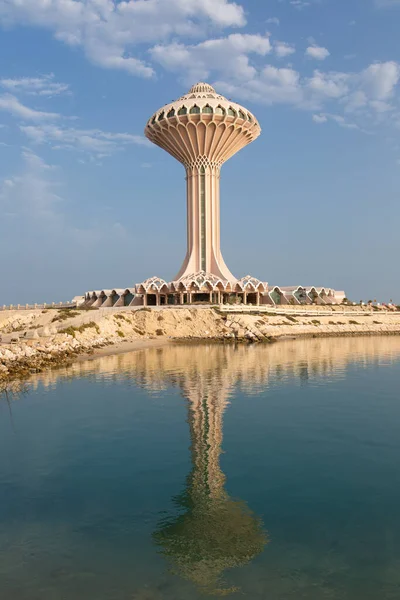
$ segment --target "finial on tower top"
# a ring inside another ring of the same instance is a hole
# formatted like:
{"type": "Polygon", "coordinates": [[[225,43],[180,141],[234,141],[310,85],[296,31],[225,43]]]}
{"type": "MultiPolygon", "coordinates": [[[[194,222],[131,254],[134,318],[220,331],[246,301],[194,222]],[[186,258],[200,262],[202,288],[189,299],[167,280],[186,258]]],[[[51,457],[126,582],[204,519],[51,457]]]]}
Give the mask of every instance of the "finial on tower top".
{"type": "Polygon", "coordinates": [[[196,84],[190,89],[189,93],[211,93],[215,94],[216,92],[214,88],[210,85],[206,83],[202,82],[200,82],[196,84]]]}

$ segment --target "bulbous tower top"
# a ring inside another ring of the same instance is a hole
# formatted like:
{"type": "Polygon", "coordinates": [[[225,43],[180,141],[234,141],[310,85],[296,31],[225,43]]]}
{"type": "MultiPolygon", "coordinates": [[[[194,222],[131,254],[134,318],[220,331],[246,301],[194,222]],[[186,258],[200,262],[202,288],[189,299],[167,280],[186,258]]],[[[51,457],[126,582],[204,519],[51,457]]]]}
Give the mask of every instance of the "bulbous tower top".
{"type": "Polygon", "coordinates": [[[242,148],[256,139],[261,134],[261,129],[256,118],[249,110],[217,93],[213,87],[206,83],[200,82],[193,86],[188,93],[177,100],[162,107],[149,120],[145,129],[145,134],[148,139],[165,150],[188,168],[201,164],[219,167],[242,148]]]}

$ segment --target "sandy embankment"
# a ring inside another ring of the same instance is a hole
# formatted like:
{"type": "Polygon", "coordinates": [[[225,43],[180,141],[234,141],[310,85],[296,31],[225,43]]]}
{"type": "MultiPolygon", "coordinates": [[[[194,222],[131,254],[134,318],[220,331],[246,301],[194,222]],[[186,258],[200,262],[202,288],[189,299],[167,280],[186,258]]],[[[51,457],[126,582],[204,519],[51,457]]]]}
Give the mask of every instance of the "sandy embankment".
{"type": "Polygon", "coordinates": [[[400,313],[367,312],[362,315],[344,315],[339,311],[328,316],[298,316],[295,312],[280,316],[268,314],[222,314],[211,308],[172,308],[125,310],[62,311],[58,310],[12,311],[0,312],[0,333],[2,340],[0,347],[0,381],[6,382],[12,379],[23,377],[78,358],[87,358],[89,354],[112,354],[157,345],[162,345],[174,340],[197,341],[202,340],[264,342],[285,337],[357,335],[400,335],[400,313]]]}

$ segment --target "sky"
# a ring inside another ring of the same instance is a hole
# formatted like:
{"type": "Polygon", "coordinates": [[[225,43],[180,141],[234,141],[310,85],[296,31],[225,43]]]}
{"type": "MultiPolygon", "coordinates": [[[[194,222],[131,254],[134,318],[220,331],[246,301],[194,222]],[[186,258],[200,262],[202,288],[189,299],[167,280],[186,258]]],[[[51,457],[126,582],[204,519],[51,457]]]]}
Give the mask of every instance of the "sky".
{"type": "Polygon", "coordinates": [[[185,173],[182,165],[145,139],[143,131],[149,117],[159,108],[184,94],[196,81],[207,81],[220,93],[244,105],[256,115],[262,128],[262,135],[223,166],[221,181],[222,250],[228,267],[238,278],[250,274],[272,285],[317,285],[343,290],[353,300],[400,301],[399,255],[400,191],[400,0],[125,0],[0,0],[0,304],[64,301],[90,290],[129,287],[155,275],[171,281],[179,269],[186,253],[185,173]]]}

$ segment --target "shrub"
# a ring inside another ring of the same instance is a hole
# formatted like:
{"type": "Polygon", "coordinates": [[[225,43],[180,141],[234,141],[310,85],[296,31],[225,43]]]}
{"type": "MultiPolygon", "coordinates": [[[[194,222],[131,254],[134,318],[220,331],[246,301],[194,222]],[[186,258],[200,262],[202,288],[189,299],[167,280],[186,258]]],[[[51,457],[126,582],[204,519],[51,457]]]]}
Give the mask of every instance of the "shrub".
{"type": "Polygon", "coordinates": [[[95,328],[97,333],[99,334],[100,333],[100,329],[97,323],[93,322],[90,322],[82,325],[78,327],[75,327],[71,326],[65,329],[60,331],[59,333],[62,333],[70,335],[75,338],[76,336],[76,332],[83,333],[86,329],[95,328]]]}
{"type": "Polygon", "coordinates": [[[120,314],[116,314],[115,316],[114,314],[114,319],[119,320],[127,321],[128,323],[128,320],[124,315],[120,314]]]}
{"type": "Polygon", "coordinates": [[[164,318],[161,314],[160,317],[159,315],[157,319],[159,322],[164,320],[164,318]]]}
{"type": "Polygon", "coordinates": [[[65,334],[69,335],[75,338],[76,336],[76,328],[71,326],[70,327],[63,329],[58,333],[65,334]]]}
{"type": "Polygon", "coordinates": [[[321,324],[319,320],[314,319],[310,322],[314,325],[317,326],[321,324]]]}
{"type": "Polygon", "coordinates": [[[374,320],[373,323],[373,324],[380,325],[383,323],[374,320]]]}
{"type": "Polygon", "coordinates": [[[329,321],[329,325],[336,325],[336,323],[332,321],[329,321]]]}
{"type": "Polygon", "coordinates": [[[125,336],[124,332],[120,330],[118,330],[117,333],[119,337],[124,338],[125,336]]]}
{"type": "Polygon", "coordinates": [[[59,313],[54,317],[53,316],[52,322],[64,321],[65,320],[79,316],[80,313],[76,311],[72,311],[71,309],[61,309],[59,313]]]}
{"type": "Polygon", "coordinates": [[[156,335],[159,336],[163,336],[164,334],[163,330],[161,329],[157,329],[156,331],[156,335]]]}
{"type": "Polygon", "coordinates": [[[353,320],[349,320],[349,324],[355,325],[359,325],[359,323],[357,321],[353,320]]]}
{"type": "Polygon", "coordinates": [[[142,330],[138,328],[134,328],[134,331],[139,335],[145,335],[145,332],[142,330]]]}

